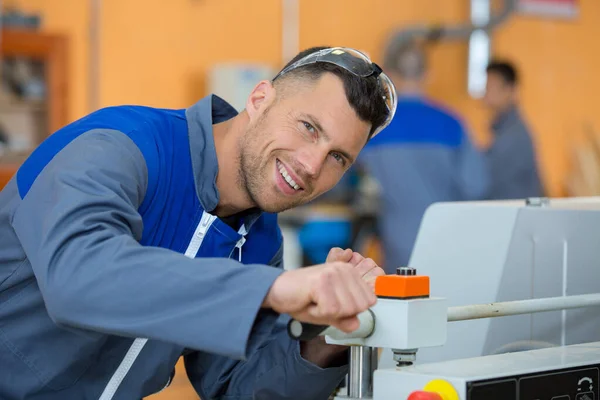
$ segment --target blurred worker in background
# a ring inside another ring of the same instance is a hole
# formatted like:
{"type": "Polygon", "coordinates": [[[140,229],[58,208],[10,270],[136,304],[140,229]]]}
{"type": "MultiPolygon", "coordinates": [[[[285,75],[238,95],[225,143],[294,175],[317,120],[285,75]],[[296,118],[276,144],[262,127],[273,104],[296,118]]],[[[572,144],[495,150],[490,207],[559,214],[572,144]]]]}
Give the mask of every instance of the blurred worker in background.
{"type": "Polygon", "coordinates": [[[493,135],[492,143],[487,152],[487,158],[491,176],[491,185],[488,197],[493,200],[498,199],[517,199],[544,196],[544,190],[540,179],[534,146],[529,128],[525,122],[517,104],[518,75],[516,69],[510,62],[500,61],[492,61],[487,68],[487,80],[484,101],[491,111],[493,116],[491,127],[493,135]]]}
{"type": "Polygon", "coordinates": [[[482,199],[485,195],[488,185],[488,177],[483,156],[473,144],[463,124],[457,116],[427,98],[425,91],[428,65],[423,47],[416,43],[408,43],[397,47],[391,46],[385,56],[385,68],[394,82],[398,92],[398,108],[392,123],[386,128],[385,133],[370,141],[361,155],[360,164],[381,186],[381,205],[378,226],[384,249],[384,270],[392,274],[398,266],[407,265],[424,212],[433,202],[482,199]]]}
{"type": "Polygon", "coordinates": [[[183,355],[188,376],[201,399],[326,399],[348,372],[347,347],[326,344],[322,337],[298,343],[288,336],[285,316],[351,331],[358,328],[357,315],[375,303],[373,280],[384,272],[377,265],[352,250],[332,249],[323,265],[288,271],[282,270],[282,236],[277,221],[277,212],[305,204],[331,189],[355,161],[368,139],[377,135],[392,119],[396,106],[394,86],[379,67],[362,54],[347,48],[312,48],[301,53],[272,80],[258,82],[240,113],[218,96],[210,95],[186,109],[169,110],[138,106],[111,107],[94,112],[54,133],[33,152],[0,194],[0,397],[4,399],[139,399],[163,389],[170,382],[177,360],[183,355]]]}

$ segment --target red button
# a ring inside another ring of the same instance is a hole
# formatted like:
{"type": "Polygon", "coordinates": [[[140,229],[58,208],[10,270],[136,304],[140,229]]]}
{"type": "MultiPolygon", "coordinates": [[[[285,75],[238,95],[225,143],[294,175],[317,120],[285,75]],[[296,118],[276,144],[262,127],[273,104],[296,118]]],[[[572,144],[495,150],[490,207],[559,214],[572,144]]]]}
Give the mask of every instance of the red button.
{"type": "Polygon", "coordinates": [[[411,393],[407,399],[408,400],[443,400],[443,398],[439,394],[432,392],[420,391],[416,391],[411,393]]]}

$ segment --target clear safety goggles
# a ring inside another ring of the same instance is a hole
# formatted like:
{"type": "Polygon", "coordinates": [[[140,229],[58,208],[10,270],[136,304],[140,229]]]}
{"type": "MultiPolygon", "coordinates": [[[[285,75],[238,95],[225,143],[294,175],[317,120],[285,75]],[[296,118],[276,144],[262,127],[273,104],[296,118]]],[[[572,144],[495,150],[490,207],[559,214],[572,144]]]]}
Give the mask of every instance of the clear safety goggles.
{"type": "Polygon", "coordinates": [[[384,100],[388,110],[388,116],[385,122],[375,131],[371,137],[375,136],[388,126],[392,120],[396,111],[397,103],[397,97],[395,88],[391,80],[382,70],[378,65],[374,63],[363,53],[355,49],[340,47],[334,47],[317,51],[304,57],[290,65],[281,71],[273,80],[299,67],[319,62],[329,63],[334,64],[357,76],[365,78],[372,76],[376,77],[384,92],[384,100]]]}

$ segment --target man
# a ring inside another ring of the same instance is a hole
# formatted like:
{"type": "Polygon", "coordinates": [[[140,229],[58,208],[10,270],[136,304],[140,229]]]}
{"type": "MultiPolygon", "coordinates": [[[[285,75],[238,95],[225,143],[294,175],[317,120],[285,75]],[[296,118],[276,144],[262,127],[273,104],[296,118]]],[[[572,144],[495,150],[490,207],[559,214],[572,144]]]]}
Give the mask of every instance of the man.
{"type": "Polygon", "coordinates": [[[423,49],[418,43],[410,43],[400,46],[391,46],[385,54],[385,66],[397,89],[399,97],[397,111],[391,124],[386,128],[385,133],[371,140],[360,157],[360,165],[380,184],[381,205],[378,224],[383,246],[386,272],[391,273],[399,266],[408,264],[422,218],[427,208],[435,202],[479,199],[484,197],[488,182],[483,156],[474,146],[460,120],[453,114],[427,98],[425,92],[427,77],[427,60],[423,49]]]}
{"type": "Polygon", "coordinates": [[[544,190],[540,178],[537,165],[535,151],[530,132],[518,108],[517,99],[518,76],[515,68],[511,63],[502,61],[492,61],[487,68],[487,80],[484,101],[493,114],[493,122],[491,128],[493,135],[493,141],[487,152],[487,156],[491,177],[490,199],[518,199],[544,196],[544,190]]]}
{"type": "Polygon", "coordinates": [[[189,378],[202,399],[325,399],[345,376],[347,349],[316,339],[298,344],[288,338],[283,313],[308,323],[332,325],[349,332],[359,327],[356,315],[374,304],[373,279],[384,272],[371,261],[350,250],[333,249],[325,264],[288,272],[281,270],[282,238],[275,218],[277,212],[302,204],[329,190],[350,167],[369,138],[384,128],[395,109],[393,86],[379,67],[351,49],[325,48],[303,51],[272,81],[260,81],[249,96],[245,110],[239,114],[222,99],[211,95],[186,110],[168,110],[134,106],[105,108],[59,130],[34,151],[0,195],[0,399],[138,399],[161,390],[170,381],[176,361],[183,354],[189,378]]]}

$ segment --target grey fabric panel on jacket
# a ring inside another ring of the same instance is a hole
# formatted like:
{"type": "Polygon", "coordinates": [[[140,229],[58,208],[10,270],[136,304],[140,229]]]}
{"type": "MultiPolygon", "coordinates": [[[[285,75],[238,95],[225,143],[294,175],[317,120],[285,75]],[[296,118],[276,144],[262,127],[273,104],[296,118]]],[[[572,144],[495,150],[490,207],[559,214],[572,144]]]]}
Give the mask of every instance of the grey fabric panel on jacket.
{"type": "Polygon", "coordinates": [[[33,268],[50,316],[59,324],[115,335],[155,339],[240,359],[250,354],[251,330],[259,336],[271,331],[275,318],[269,318],[263,330],[253,326],[262,301],[272,283],[282,271],[268,266],[245,267],[230,259],[190,259],[181,254],[166,249],[141,246],[138,242],[143,228],[137,208],[143,199],[145,179],[144,160],[134,143],[125,135],[102,131],[92,131],[80,137],[58,154],[42,173],[16,211],[13,225],[33,268]]]}

